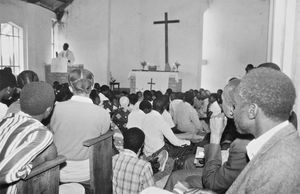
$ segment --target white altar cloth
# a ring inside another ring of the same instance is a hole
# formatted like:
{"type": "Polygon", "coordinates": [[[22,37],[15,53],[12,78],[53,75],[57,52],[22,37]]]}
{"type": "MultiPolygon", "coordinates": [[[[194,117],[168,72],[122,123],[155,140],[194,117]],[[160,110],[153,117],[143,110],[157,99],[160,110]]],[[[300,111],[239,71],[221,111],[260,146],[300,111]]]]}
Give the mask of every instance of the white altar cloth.
{"type": "Polygon", "coordinates": [[[129,78],[133,76],[135,76],[135,91],[141,91],[150,90],[150,86],[151,78],[153,83],[152,88],[152,90],[159,90],[164,93],[168,88],[169,86],[169,79],[170,77],[174,77],[177,82],[178,78],[178,72],[173,72],[155,71],[131,71],[129,75],[129,78]]]}

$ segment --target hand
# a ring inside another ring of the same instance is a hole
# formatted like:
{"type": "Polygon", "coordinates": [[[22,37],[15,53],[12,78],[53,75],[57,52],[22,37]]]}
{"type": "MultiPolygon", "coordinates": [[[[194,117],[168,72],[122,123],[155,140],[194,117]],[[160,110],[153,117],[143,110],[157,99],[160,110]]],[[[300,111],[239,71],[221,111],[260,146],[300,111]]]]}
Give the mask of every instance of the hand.
{"type": "Polygon", "coordinates": [[[210,142],[211,143],[219,144],[221,139],[222,133],[223,133],[227,123],[227,117],[223,114],[225,113],[221,113],[215,116],[210,119],[210,127],[211,131],[210,142]]]}

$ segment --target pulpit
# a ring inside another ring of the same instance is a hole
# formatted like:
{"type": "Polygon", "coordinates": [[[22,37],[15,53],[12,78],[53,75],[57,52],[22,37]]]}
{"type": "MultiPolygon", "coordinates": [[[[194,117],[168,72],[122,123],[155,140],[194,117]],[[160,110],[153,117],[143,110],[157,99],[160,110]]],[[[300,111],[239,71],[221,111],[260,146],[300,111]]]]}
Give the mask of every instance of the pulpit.
{"type": "Polygon", "coordinates": [[[138,91],[153,90],[159,90],[164,93],[168,88],[170,88],[175,92],[180,92],[182,88],[182,80],[180,77],[180,73],[176,71],[155,71],[135,70],[135,69],[130,72],[129,76],[130,86],[130,93],[134,93],[138,91]]]}
{"type": "Polygon", "coordinates": [[[52,65],[45,65],[45,76],[46,82],[52,85],[54,81],[58,81],[60,83],[67,83],[68,81],[68,73],[74,69],[78,69],[76,68],[83,69],[84,67],[84,65],[80,64],[77,65],[67,66],[67,71],[65,72],[57,72],[53,71],[53,67],[50,66],[52,65]]]}

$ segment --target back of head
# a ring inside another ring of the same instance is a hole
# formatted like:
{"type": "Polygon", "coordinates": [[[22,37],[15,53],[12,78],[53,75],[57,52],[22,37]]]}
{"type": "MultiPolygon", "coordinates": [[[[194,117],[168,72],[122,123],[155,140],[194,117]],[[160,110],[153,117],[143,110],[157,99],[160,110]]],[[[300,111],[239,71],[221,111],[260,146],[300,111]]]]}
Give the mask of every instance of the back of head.
{"type": "Polygon", "coordinates": [[[161,96],[157,98],[153,101],[153,109],[161,113],[163,112],[166,107],[168,102],[168,98],[165,97],[165,96],[161,96]]]}
{"type": "Polygon", "coordinates": [[[184,95],[184,100],[190,104],[193,105],[194,97],[193,93],[189,91],[187,92],[185,92],[184,95]]]}
{"type": "Polygon", "coordinates": [[[89,96],[91,100],[92,100],[94,104],[99,105],[100,103],[100,98],[96,90],[94,89],[93,89],[90,94],[89,96]]]}
{"type": "Polygon", "coordinates": [[[152,95],[151,91],[147,90],[146,89],[143,93],[144,100],[152,101],[152,95]]]}
{"type": "Polygon", "coordinates": [[[3,70],[0,70],[0,91],[8,87],[16,87],[16,79],[14,75],[3,70]]]}
{"type": "Polygon", "coordinates": [[[281,71],[280,67],[276,64],[271,62],[268,62],[260,64],[257,68],[265,67],[266,68],[271,68],[278,71],[281,71]]]}
{"type": "Polygon", "coordinates": [[[135,105],[138,101],[138,95],[134,93],[133,93],[131,94],[130,94],[128,98],[129,98],[130,104],[135,105]]]}
{"type": "Polygon", "coordinates": [[[239,84],[241,80],[236,78],[232,80],[228,82],[228,83],[225,87],[223,92],[223,96],[228,104],[230,105],[234,105],[234,92],[236,88],[239,84]]]}
{"type": "Polygon", "coordinates": [[[89,95],[89,94],[91,91],[94,84],[94,77],[92,73],[89,70],[85,69],[74,69],[69,73],[68,78],[69,85],[70,85],[73,91],[73,93],[78,94],[84,94],[89,95]]]}
{"type": "Polygon", "coordinates": [[[249,103],[255,103],[263,112],[267,117],[274,121],[283,121],[288,119],[294,104],[296,95],[295,89],[293,84],[289,77],[283,73],[279,71],[268,68],[258,68],[253,70],[244,76],[241,82],[237,88],[237,94],[244,102],[249,103]]]}
{"type": "Polygon", "coordinates": [[[145,138],[145,135],[143,131],[138,128],[131,128],[127,130],[123,133],[124,139],[124,147],[125,149],[129,149],[137,153],[142,146],[143,146],[145,138]]]}
{"type": "Polygon", "coordinates": [[[51,85],[47,83],[43,82],[33,82],[25,85],[22,90],[20,96],[20,106],[22,111],[30,115],[35,116],[40,115],[44,113],[48,107],[52,107],[54,103],[55,98],[54,91],[51,85]]]}
{"type": "Polygon", "coordinates": [[[26,71],[22,71],[17,77],[17,81],[18,87],[22,89],[26,83],[27,84],[33,82],[38,82],[39,80],[38,75],[34,72],[30,70],[24,70],[26,71]]]}
{"type": "Polygon", "coordinates": [[[142,100],[139,106],[139,109],[145,112],[145,110],[148,110],[146,109],[151,110],[152,108],[152,107],[151,103],[147,100],[143,100],[143,102],[142,100]]]}

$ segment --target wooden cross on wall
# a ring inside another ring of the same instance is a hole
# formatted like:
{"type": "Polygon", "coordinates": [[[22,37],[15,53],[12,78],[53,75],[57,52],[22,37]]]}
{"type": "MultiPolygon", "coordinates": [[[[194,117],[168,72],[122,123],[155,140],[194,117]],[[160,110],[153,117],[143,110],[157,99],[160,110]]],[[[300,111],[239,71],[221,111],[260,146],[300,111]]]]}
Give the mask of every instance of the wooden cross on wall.
{"type": "Polygon", "coordinates": [[[169,64],[169,60],[168,57],[169,59],[168,46],[168,24],[171,23],[178,23],[181,21],[179,20],[168,20],[168,14],[166,11],[164,14],[164,20],[162,21],[154,21],[153,24],[165,24],[165,71],[170,71],[171,69],[169,64]]]}
{"type": "Polygon", "coordinates": [[[149,84],[150,86],[150,92],[152,89],[152,85],[155,85],[155,83],[154,83],[152,78],[151,77],[151,81],[146,84],[149,84]]]}

